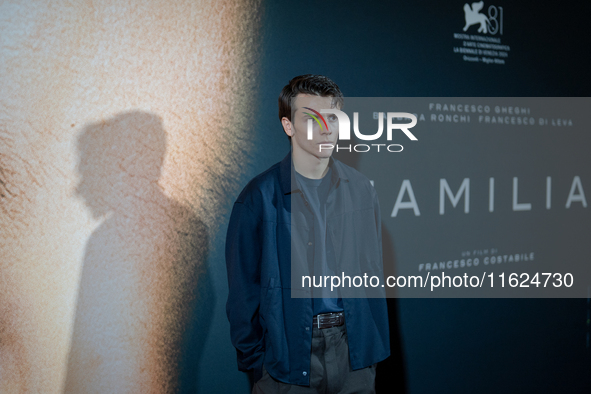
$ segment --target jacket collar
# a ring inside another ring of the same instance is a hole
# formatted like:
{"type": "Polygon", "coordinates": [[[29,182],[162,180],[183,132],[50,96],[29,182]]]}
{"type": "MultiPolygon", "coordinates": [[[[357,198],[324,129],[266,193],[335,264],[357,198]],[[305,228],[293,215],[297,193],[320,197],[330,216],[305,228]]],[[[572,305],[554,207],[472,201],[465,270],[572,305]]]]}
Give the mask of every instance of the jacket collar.
{"type": "MultiPolygon", "coordinates": [[[[280,163],[280,182],[283,195],[284,194],[289,194],[295,191],[300,191],[295,176],[295,170],[292,159],[292,152],[291,150],[280,163]]],[[[348,181],[343,172],[342,164],[331,156],[329,159],[329,165],[332,169],[331,174],[331,184],[336,184],[340,179],[348,181]]]]}

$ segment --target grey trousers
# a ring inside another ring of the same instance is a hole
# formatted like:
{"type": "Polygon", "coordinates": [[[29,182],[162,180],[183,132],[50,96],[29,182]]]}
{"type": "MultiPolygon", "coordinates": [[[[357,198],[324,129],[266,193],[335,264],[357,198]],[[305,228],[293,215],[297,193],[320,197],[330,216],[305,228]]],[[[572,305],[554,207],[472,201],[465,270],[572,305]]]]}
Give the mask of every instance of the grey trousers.
{"type": "Polygon", "coordinates": [[[350,365],[348,344],[346,328],[342,326],[323,329],[314,328],[312,341],[310,386],[302,386],[287,384],[276,380],[263,368],[263,376],[253,387],[253,394],[314,393],[337,393],[341,394],[354,393],[375,393],[375,387],[376,365],[359,370],[353,371],[350,365]]]}

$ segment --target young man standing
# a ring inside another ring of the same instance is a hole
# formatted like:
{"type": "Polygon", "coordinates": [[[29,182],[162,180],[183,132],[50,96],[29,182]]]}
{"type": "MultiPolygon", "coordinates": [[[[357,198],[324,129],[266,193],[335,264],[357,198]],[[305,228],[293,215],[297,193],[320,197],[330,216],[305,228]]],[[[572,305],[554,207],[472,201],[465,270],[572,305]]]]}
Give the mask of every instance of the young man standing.
{"type": "Polygon", "coordinates": [[[253,179],[243,190],[234,205],[229,225],[226,243],[226,258],[229,287],[227,314],[230,322],[232,343],[237,349],[239,370],[251,372],[255,384],[252,393],[374,393],[375,364],[389,356],[390,349],[386,300],[382,298],[348,298],[345,291],[331,291],[327,289],[306,289],[300,272],[315,278],[333,275],[353,276],[366,270],[382,274],[381,225],[377,194],[366,177],[330,156],[338,138],[337,116],[321,114],[321,109],[342,108],[343,96],[338,86],[326,76],[304,75],[293,78],[283,89],[279,98],[279,118],[293,148],[284,159],[253,179]],[[311,121],[313,125],[311,135],[307,132],[311,121]]]}

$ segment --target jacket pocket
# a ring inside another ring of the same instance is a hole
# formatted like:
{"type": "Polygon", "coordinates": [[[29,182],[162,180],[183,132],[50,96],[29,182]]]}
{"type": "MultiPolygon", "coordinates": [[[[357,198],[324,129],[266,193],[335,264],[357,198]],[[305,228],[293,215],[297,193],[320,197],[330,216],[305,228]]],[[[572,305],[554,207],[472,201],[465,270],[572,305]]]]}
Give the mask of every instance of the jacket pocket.
{"type": "Polygon", "coordinates": [[[266,315],[267,315],[270,302],[273,295],[273,291],[272,290],[274,287],[274,278],[270,278],[269,281],[268,285],[265,289],[263,298],[261,304],[260,314],[264,320],[266,315]]]}
{"type": "Polygon", "coordinates": [[[347,274],[353,274],[355,275],[377,270],[381,270],[381,256],[380,243],[378,239],[378,233],[373,209],[364,209],[355,211],[347,212],[342,215],[330,219],[328,230],[328,234],[331,241],[337,263],[338,270],[347,274]]]}

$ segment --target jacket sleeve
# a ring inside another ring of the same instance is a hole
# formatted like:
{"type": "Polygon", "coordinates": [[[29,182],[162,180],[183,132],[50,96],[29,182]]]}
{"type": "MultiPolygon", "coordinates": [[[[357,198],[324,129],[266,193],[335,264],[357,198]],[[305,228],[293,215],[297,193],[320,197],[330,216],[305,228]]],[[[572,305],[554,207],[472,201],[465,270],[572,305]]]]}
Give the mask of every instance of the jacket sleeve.
{"type": "Polygon", "coordinates": [[[231,340],[237,351],[238,365],[239,370],[252,373],[255,383],[262,375],[262,369],[264,350],[263,331],[259,321],[260,293],[261,289],[260,278],[260,262],[262,243],[260,236],[260,220],[251,210],[248,206],[241,202],[235,202],[228,227],[225,250],[229,292],[226,308],[227,315],[230,324],[231,340]]]}

